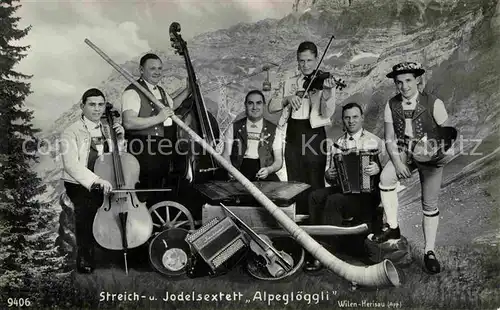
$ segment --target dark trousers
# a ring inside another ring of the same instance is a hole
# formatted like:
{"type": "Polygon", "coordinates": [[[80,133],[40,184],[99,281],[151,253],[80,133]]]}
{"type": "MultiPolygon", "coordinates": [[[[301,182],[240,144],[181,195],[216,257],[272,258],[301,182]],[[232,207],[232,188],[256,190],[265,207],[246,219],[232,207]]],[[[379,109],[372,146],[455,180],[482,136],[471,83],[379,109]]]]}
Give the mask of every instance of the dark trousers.
{"type": "MultiPolygon", "coordinates": [[[[380,203],[380,196],[378,192],[367,194],[343,194],[339,187],[329,187],[313,191],[309,197],[309,205],[312,225],[354,226],[366,223],[368,226],[368,232],[360,235],[334,236],[323,236],[317,239],[332,246],[337,250],[356,256],[361,257],[365,257],[364,240],[369,233],[380,230],[382,223],[382,219],[376,209],[380,203]]],[[[312,255],[308,254],[306,259],[312,259],[312,255]]]]}
{"type": "Polygon", "coordinates": [[[102,204],[103,198],[102,194],[97,191],[89,192],[87,189],[80,185],[67,182],[64,182],[67,196],[69,197],[74,206],[75,222],[75,234],[78,251],[78,255],[86,257],[87,260],[93,260],[95,241],[92,230],[94,218],[99,208],[102,204]]]}
{"type": "MultiPolygon", "coordinates": [[[[175,187],[177,184],[171,179],[172,175],[175,171],[175,164],[174,160],[176,156],[174,152],[175,140],[171,137],[150,137],[148,142],[148,136],[136,136],[128,135],[128,152],[136,157],[140,166],[139,182],[136,187],[139,189],[159,189],[169,187],[175,187]]],[[[149,208],[156,203],[161,201],[168,200],[169,195],[168,192],[149,192],[147,193],[138,193],[138,199],[146,203],[147,207],[149,208]]]]}
{"type": "Polygon", "coordinates": [[[315,190],[320,188],[324,188],[324,175],[326,164],[326,144],[324,141],[326,138],[326,133],[323,126],[315,129],[311,128],[309,120],[302,120],[288,119],[286,138],[285,157],[287,171],[288,181],[296,181],[305,183],[311,186],[309,189],[297,197],[297,213],[304,213],[308,211],[307,200],[310,193],[315,190]]]}
{"type": "Polygon", "coordinates": [[[257,179],[256,176],[257,173],[260,169],[261,168],[259,159],[254,159],[244,158],[240,167],[240,172],[247,178],[251,181],[280,181],[278,177],[275,173],[269,174],[267,178],[263,179],[257,179]]]}
{"type": "Polygon", "coordinates": [[[328,196],[322,218],[324,222],[323,224],[328,224],[337,226],[342,225],[343,220],[349,220],[352,225],[356,225],[364,223],[368,224],[370,229],[375,215],[375,211],[381,200],[377,194],[349,194],[335,193],[335,194],[328,196]]]}
{"type": "Polygon", "coordinates": [[[324,223],[323,216],[327,203],[327,199],[334,194],[342,191],[339,187],[325,187],[323,188],[317,189],[311,192],[308,199],[309,216],[309,223],[312,225],[320,225],[324,223]]]}
{"type": "Polygon", "coordinates": [[[331,225],[338,226],[342,225],[343,220],[352,219],[351,224],[355,224],[367,223],[370,227],[374,219],[376,209],[380,203],[380,197],[379,192],[362,194],[342,194],[340,187],[327,187],[325,188],[316,190],[311,193],[309,197],[309,211],[311,215],[311,223],[318,225],[331,225]]]}

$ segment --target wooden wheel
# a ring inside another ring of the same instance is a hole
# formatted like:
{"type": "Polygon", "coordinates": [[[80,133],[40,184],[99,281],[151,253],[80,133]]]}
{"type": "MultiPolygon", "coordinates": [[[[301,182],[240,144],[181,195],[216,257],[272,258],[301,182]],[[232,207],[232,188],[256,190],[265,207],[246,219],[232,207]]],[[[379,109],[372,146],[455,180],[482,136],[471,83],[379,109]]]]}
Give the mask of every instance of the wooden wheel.
{"type": "Polygon", "coordinates": [[[181,204],[173,201],[164,201],[157,203],[150,208],[150,212],[153,222],[153,227],[154,231],[159,232],[172,228],[184,228],[190,230],[194,230],[194,220],[189,210],[181,204]]]}

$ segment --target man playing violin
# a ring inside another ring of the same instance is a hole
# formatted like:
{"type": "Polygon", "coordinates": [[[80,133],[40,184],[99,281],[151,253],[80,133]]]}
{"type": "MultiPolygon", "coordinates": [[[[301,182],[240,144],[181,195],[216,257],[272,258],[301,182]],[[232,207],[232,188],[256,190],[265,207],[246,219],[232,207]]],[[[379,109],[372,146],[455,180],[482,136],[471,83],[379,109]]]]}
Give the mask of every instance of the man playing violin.
{"type": "MultiPolygon", "coordinates": [[[[136,157],[140,165],[139,187],[148,189],[163,188],[167,185],[167,175],[174,171],[175,148],[177,140],[176,135],[176,126],[170,118],[173,114],[173,109],[186,99],[190,92],[187,88],[177,95],[174,100],[168,95],[162,87],[158,85],[163,75],[163,67],[161,59],[155,54],[148,53],[140,59],[140,71],[141,75],[137,82],[146,89],[166,106],[160,111],[134,84],[130,84],[125,90],[122,96],[122,109],[123,125],[126,130],[126,137],[128,141],[128,151],[136,157]]],[[[146,202],[148,207],[159,201],[163,200],[163,194],[159,192],[148,193],[146,202]]]]}
{"type": "Polygon", "coordinates": [[[248,92],[245,98],[245,105],[246,117],[238,120],[232,124],[228,131],[225,143],[224,154],[225,158],[230,158],[232,164],[246,177],[251,181],[261,180],[272,181],[280,181],[275,172],[281,169],[283,161],[282,143],[281,134],[275,125],[263,117],[265,102],[265,98],[262,92],[258,90],[253,90],[248,92]]]}
{"type": "Polygon", "coordinates": [[[422,189],[423,229],[425,243],[424,262],[427,271],[434,274],[440,272],[440,265],[434,252],[434,248],[439,220],[438,199],[442,179],[443,167],[438,163],[420,162],[414,157],[410,146],[412,142],[425,137],[430,140],[435,140],[439,139],[440,128],[448,125],[449,120],[443,101],[430,94],[419,92],[418,85],[420,81],[420,77],[425,71],[420,63],[410,62],[404,62],[394,66],[393,71],[386,75],[392,79],[400,93],[388,100],[385,110],[385,136],[388,153],[391,159],[383,169],[380,180],[381,197],[387,222],[387,226],[381,233],[374,236],[373,240],[380,243],[393,239],[400,239],[400,232],[397,215],[398,207],[398,198],[396,190],[396,185],[399,179],[410,178],[414,168],[418,170],[422,189]]]}
{"type": "MultiPolygon", "coordinates": [[[[102,205],[103,195],[113,189],[111,183],[106,180],[102,179],[93,172],[95,162],[102,153],[111,151],[111,144],[103,129],[100,119],[104,112],[106,106],[104,93],[95,88],[87,90],[83,95],[80,106],[82,110],[82,115],[78,120],[63,131],[60,142],[63,166],[63,180],[67,195],[74,205],[75,221],[75,231],[77,247],[77,271],[81,273],[91,273],[94,268],[94,239],[92,231],[93,220],[98,209],[102,205]]],[[[120,124],[116,123],[112,125],[118,137],[120,152],[125,148],[123,136],[124,130],[120,124]]]]}
{"type": "MultiPolygon", "coordinates": [[[[345,133],[337,139],[335,144],[331,148],[328,165],[324,175],[326,181],[332,186],[313,191],[309,197],[309,206],[312,223],[316,225],[331,225],[335,226],[348,225],[358,225],[366,222],[373,231],[372,225],[376,216],[376,209],[380,203],[380,196],[378,190],[372,193],[346,194],[342,193],[339,182],[339,177],[337,169],[334,164],[332,156],[339,153],[347,154],[353,152],[376,150],[379,158],[380,166],[375,162],[371,162],[365,167],[363,172],[372,177],[377,177],[385,164],[388,160],[383,142],[380,138],[363,128],[364,119],[363,110],[359,104],[353,102],[347,104],[342,107],[342,119],[345,133]]],[[[322,268],[321,264],[317,259],[307,260],[304,269],[307,271],[315,271],[322,268]]]]}
{"type": "MultiPolygon", "coordinates": [[[[285,161],[287,169],[288,181],[297,181],[309,184],[312,190],[324,187],[323,173],[326,165],[326,155],[325,144],[326,134],[324,126],[331,124],[331,118],[334,113],[336,104],[335,99],[335,79],[331,77],[324,80],[322,89],[309,88],[307,94],[305,84],[306,80],[311,78],[317,65],[318,50],[314,43],[307,41],[300,44],[297,50],[297,60],[300,73],[285,81],[273,95],[269,103],[269,109],[270,113],[282,112],[278,125],[286,134],[285,161]]],[[[296,206],[304,212],[308,209],[305,201],[301,203],[296,206]]]]}

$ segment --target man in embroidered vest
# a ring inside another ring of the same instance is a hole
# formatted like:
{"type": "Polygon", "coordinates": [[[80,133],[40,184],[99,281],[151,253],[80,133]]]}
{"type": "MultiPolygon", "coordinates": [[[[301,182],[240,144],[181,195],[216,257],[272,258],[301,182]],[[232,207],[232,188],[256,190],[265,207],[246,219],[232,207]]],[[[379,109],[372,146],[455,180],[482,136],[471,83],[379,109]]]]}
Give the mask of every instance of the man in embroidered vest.
{"type": "MultiPolygon", "coordinates": [[[[141,76],[137,82],[146,89],[165,105],[164,109],[160,110],[132,83],[125,90],[122,96],[122,110],[123,124],[126,131],[129,152],[137,158],[140,165],[139,188],[163,188],[167,186],[167,177],[169,173],[174,171],[175,146],[177,141],[176,136],[176,126],[170,117],[175,109],[189,94],[189,90],[185,89],[173,100],[159,84],[162,77],[163,64],[161,60],[157,55],[149,53],[140,58],[140,68],[141,76]]],[[[150,208],[154,203],[164,200],[164,194],[160,192],[147,193],[146,205],[150,208]]]]}
{"type": "Polygon", "coordinates": [[[425,71],[419,63],[411,62],[404,62],[393,67],[393,71],[386,76],[393,79],[399,92],[400,93],[389,100],[385,109],[385,137],[387,150],[391,160],[387,164],[382,171],[380,183],[381,197],[387,224],[383,231],[373,237],[374,241],[381,243],[391,239],[400,239],[400,230],[398,224],[398,198],[396,190],[396,185],[399,179],[409,178],[414,168],[418,170],[422,189],[423,229],[425,243],[424,256],[424,263],[427,271],[434,274],[440,272],[440,265],[434,252],[435,242],[439,220],[438,199],[442,178],[443,167],[435,163],[427,163],[419,162],[411,156],[411,147],[412,143],[425,137],[430,141],[439,137],[439,127],[447,126],[448,116],[443,101],[430,94],[418,91],[419,78],[425,71]]]}
{"type": "MultiPolygon", "coordinates": [[[[324,126],[331,125],[331,119],[335,110],[335,82],[333,78],[329,78],[324,81],[323,90],[310,90],[305,94],[304,82],[312,75],[317,63],[318,50],[313,42],[305,41],[300,44],[297,50],[297,60],[300,73],[285,81],[273,94],[269,103],[269,113],[282,112],[278,125],[286,134],[285,159],[288,181],[298,181],[311,185],[310,191],[324,187],[323,175],[326,163],[326,134],[324,126]]],[[[307,199],[304,201],[297,201],[298,212],[307,212],[307,199]]],[[[307,194],[303,196],[307,198],[307,194]]]]}
{"type": "Polygon", "coordinates": [[[281,135],[274,124],[263,118],[263,114],[265,105],[265,98],[262,92],[258,90],[252,90],[245,96],[245,105],[246,117],[234,122],[228,130],[228,134],[225,141],[224,156],[230,158],[232,165],[236,167],[246,177],[251,181],[263,180],[270,181],[280,181],[276,173],[282,166],[283,161],[282,142],[281,135]]]}
{"type": "MultiPolygon", "coordinates": [[[[333,154],[354,152],[363,150],[370,151],[378,151],[379,155],[380,167],[376,162],[372,162],[364,168],[364,173],[370,176],[378,176],[384,165],[388,160],[382,139],[371,133],[363,128],[364,118],[362,107],[358,104],[353,102],[347,104],[342,107],[342,117],[345,133],[337,139],[335,144],[331,148],[328,164],[325,173],[325,180],[332,186],[313,191],[309,197],[309,213],[311,217],[311,223],[314,225],[332,225],[336,226],[347,225],[355,225],[366,223],[372,228],[376,217],[376,209],[380,203],[380,196],[378,191],[373,193],[351,194],[343,194],[338,181],[338,172],[333,162],[332,157],[333,154]]],[[[322,268],[321,263],[308,254],[308,258],[304,267],[305,271],[316,271],[322,268]]]]}
{"type": "MultiPolygon", "coordinates": [[[[74,205],[75,221],[75,231],[77,246],[77,271],[81,273],[91,273],[94,268],[94,239],[92,231],[93,220],[98,209],[102,204],[103,194],[112,190],[112,185],[106,180],[102,179],[93,172],[95,161],[104,152],[109,152],[110,148],[108,141],[109,137],[105,137],[103,128],[100,119],[105,110],[105,96],[100,90],[93,88],[88,90],[83,94],[81,103],[82,117],[63,131],[60,142],[63,167],[63,180],[67,195],[74,205]]],[[[119,140],[120,151],[125,148],[123,136],[124,128],[116,122],[113,126],[119,140]]]]}

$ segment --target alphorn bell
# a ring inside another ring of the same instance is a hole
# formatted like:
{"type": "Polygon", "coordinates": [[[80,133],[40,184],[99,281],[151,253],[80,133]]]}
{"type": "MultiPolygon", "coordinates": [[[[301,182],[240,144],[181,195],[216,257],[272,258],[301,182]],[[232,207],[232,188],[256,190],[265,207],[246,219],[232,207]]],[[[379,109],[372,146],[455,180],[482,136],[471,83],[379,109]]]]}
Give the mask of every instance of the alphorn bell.
{"type": "MultiPolygon", "coordinates": [[[[391,261],[386,259],[378,264],[367,266],[355,266],[347,263],[337,258],[322,246],[302,229],[265,195],[261,191],[227,160],[223,157],[179,118],[175,114],[170,117],[182,130],[186,131],[193,140],[198,143],[208,152],[237,180],[246,188],[249,192],[277,221],[302,247],[310,253],[324,265],[335,273],[349,281],[359,285],[374,287],[391,285],[396,286],[400,286],[400,280],[397,270],[391,261]]],[[[132,75],[123,69],[112,60],[89,40],[85,38],[85,43],[93,49],[105,60],[131,83],[135,86],[157,106],[162,107],[162,103],[146,89],[137,82],[132,75]]]]}

